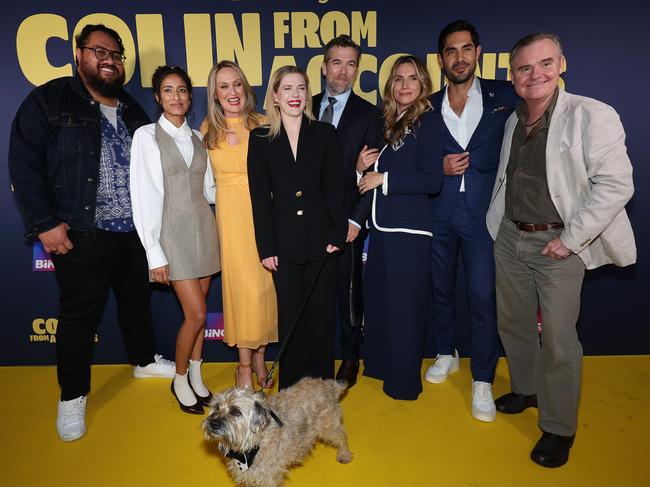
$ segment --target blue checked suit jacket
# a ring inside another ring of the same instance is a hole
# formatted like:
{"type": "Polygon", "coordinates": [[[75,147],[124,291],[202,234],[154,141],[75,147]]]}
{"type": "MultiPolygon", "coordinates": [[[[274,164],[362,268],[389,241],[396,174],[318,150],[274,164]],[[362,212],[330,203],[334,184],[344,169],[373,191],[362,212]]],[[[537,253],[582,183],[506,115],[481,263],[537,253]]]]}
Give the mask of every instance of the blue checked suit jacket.
{"type": "MultiPolygon", "coordinates": [[[[483,101],[483,115],[465,150],[470,153],[470,162],[465,174],[465,185],[467,204],[476,218],[483,220],[487,212],[498,166],[505,122],[516,107],[518,99],[510,82],[504,81],[479,79],[483,101]]],[[[462,177],[444,175],[441,193],[432,200],[434,221],[447,221],[458,200],[458,193],[462,177]]],[[[441,124],[444,146],[443,155],[464,152],[444,124],[441,124]]],[[[435,110],[440,113],[445,88],[432,95],[430,99],[435,110]]]]}

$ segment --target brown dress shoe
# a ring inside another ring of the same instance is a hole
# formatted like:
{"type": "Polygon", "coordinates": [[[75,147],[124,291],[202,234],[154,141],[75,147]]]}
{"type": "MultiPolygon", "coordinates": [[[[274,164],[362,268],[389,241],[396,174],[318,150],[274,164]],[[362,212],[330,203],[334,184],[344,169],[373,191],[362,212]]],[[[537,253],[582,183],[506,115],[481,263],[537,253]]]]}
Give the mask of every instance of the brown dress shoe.
{"type": "Polygon", "coordinates": [[[356,384],[359,367],[359,360],[343,360],[337,372],[336,376],[336,380],[341,381],[346,381],[348,388],[352,387],[356,384]]]}
{"type": "Polygon", "coordinates": [[[562,436],[547,432],[543,432],[542,436],[535,446],[530,455],[531,459],[536,463],[542,466],[552,468],[559,467],[563,465],[568,461],[570,448],[572,447],[574,441],[575,435],[567,436],[562,436]]]}

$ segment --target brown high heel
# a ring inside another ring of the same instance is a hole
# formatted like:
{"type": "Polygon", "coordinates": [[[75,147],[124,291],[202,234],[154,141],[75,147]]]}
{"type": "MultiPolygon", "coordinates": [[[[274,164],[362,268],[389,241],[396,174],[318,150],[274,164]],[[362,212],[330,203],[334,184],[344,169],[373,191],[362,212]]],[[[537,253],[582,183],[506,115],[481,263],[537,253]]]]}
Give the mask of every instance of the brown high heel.
{"type": "Polygon", "coordinates": [[[235,381],[236,387],[241,388],[248,388],[252,390],[254,389],[253,385],[252,374],[252,369],[251,364],[238,364],[235,374],[235,381]],[[240,378],[241,374],[241,369],[248,369],[250,372],[250,383],[246,384],[243,383],[240,378]]]}
{"type": "Polygon", "coordinates": [[[266,382],[266,378],[268,374],[268,370],[266,366],[266,362],[264,360],[264,354],[259,352],[256,349],[253,353],[253,363],[255,364],[256,360],[255,357],[261,357],[262,363],[263,365],[262,374],[260,374],[260,371],[257,366],[253,367],[255,373],[257,377],[257,382],[259,386],[265,389],[273,388],[274,384],[273,378],[271,378],[266,382]]]}

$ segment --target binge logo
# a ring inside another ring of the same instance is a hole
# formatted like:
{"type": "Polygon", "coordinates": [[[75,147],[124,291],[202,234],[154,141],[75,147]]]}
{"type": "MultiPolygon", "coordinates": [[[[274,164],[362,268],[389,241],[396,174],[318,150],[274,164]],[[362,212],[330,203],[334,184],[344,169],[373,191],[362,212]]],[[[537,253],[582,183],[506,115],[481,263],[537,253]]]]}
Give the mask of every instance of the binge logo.
{"type": "MultiPolygon", "coordinates": [[[[32,323],[32,328],[33,334],[30,335],[29,340],[31,342],[41,342],[56,343],[56,334],[58,326],[58,319],[54,318],[35,318],[32,323]]],[[[95,333],[94,340],[95,344],[99,341],[99,337],[95,333]]]]}
{"type": "Polygon", "coordinates": [[[217,312],[215,313],[208,313],[204,333],[204,340],[223,340],[224,335],[224,331],[223,312],[217,312]]]}
{"type": "Polygon", "coordinates": [[[50,257],[49,253],[46,252],[40,242],[35,242],[33,245],[33,265],[32,270],[37,272],[42,271],[54,271],[54,265],[50,257]]]}

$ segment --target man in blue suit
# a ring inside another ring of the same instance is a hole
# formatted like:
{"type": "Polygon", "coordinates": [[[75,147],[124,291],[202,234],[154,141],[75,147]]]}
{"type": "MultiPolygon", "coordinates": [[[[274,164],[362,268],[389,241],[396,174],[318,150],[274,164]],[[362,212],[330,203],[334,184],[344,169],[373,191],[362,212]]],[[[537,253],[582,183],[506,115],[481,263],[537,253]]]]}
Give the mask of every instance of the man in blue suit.
{"type": "Polygon", "coordinates": [[[478,34],[473,24],[459,19],[444,27],[439,35],[438,48],[438,60],[448,81],[448,86],[431,97],[433,108],[441,112],[444,122],[442,127],[444,178],[441,193],[433,199],[433,234],[431,260],[434,324],[433,329],[438,354],[434,363],[426,372],[425,379],[432,383],[443,383],[450,373],[459,370],[459,357],[454,345],[456,320],[454,292],[459,252],[464,264],[471,329],[472,415],[477,419],[488,422],[494,421],[496,413],[491,387],[499,354],[499,345],[496,321],[495,286],[495,272],[493,256],[493,242],[487,230],[485,218],[498,166],[505,121],[512,112],[517,98],[509,82],[479,79],[474,74],[481,51],[478,34]]]}

